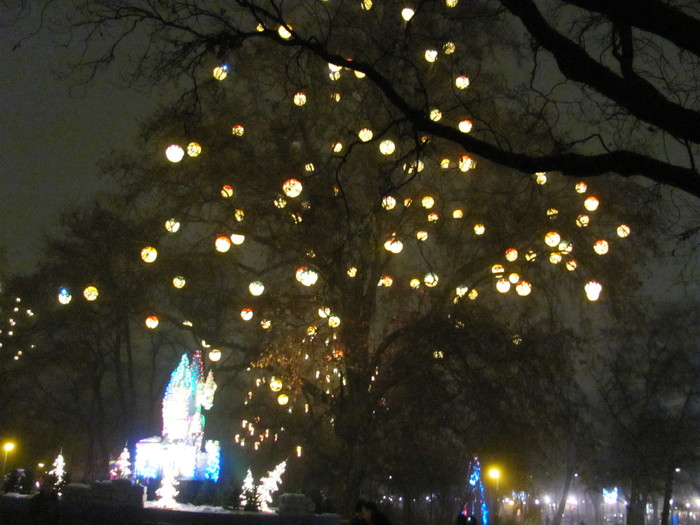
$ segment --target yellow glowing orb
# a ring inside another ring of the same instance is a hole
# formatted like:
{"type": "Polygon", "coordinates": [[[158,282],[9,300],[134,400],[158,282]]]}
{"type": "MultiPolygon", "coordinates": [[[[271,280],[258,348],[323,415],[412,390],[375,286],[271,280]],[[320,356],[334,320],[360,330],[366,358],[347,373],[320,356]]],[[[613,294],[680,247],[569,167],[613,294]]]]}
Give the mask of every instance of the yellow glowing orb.
{"type": "Polygon", "coordinates": [[[217,349],[212,349],[208,354],[209,360],[212,362],[217,362],[221,359],[222,355],[222,354],[221,350],[217,349]]]}
{"type": "Polygon", "coordinates": [[[435,287],[438,283],[439,279],[437,275],[432,272],[428,272],[424,277],[423,281],[426,286],[431,287],[435,287]]]}
{"type": "Polygon", "coordinates": [[[174,218],[170,218],[164,224],[165,228],[168,232],[175,233],[179,230],[181,225],[179,221],[178,220],[174,218]]]}
{"type": "Polygon", "coordinates": [[[598,208],[600,203],[598,198],[594,196],[590,196],[584,201],[584,205],[585,209],[592,212],[592,211],[596,211],[598,208]]]}
{"type": "Polygon", "coordinates": [[[469,171],[475,168],[476,164],[471,157],[467,155],[464,155],[459,158],[458,167],[460,171],[465,172],[469,171]]]}
{"type": "Polygon", "coordinates": [[[607,254],[609,250],[609,245],[607,241],[603,239],[600,239],[595,242],[593,246],[595,253],[601,255],[607,254]]]}
{"type": "Polygon", "coordinates": [[[157,259],[158,253],[157,248],[150,246],[146,246],[141,251],[141,257],[144,262],[149,263],[153,263],[157,259]]]}
{"type": "Polygon", "coordinates": [[[464,75],[460,75],[455,78],[455,85],[458,89],[462,90],[467,88],[470,84],[470,80],[468,77],[464,75]]]}
{"type": "Polygon", "coordinates": [[[232,131],[232,135],[237,136],[243,136],[245,132],[245,130],[244,126],[240,124],[237,124],[232,126],[231,131],[232,131]]]}
{"type": "Polygon", "coordinates": [[[259,296],[263,293],[265,288],[263,283],[260,281],[254,281],[249,284],[249,292],[254,296],[259,296]]]}
{"type": "Polygon", "coordinates": [[[280,394],[277,398],[277,401],[280,406],[285,406],[289,403],[289,399],[288,395],[284,394],[280,394]]]}
{"type": "Polygon", "coordinates": [[[306,94],[303,92],[298,92],[294,94],[293,99],[293,103],[297,106],[302,106],[306,104],[307,98],[306,94]]]}
{"type": "Polygon", "coordinates": [[[246,308],[242,309],[240,314],[242,319],[245,321],[248,321],[252,319],[253,315],[253,310],[249,308],[246,308]]]}
{"type": "Polygon", "coordinates": [[[226,184],[221,187],[220,191],[220,195],[224,198],[229,198],[233,197],[234,192],[234,188],[230,185],[226,184]]]}
{"type": "Polygon", "coordinates": [[[358,131],[358,138],[363,142],[367,142],[373,139],[373,131],[368,128],[364,128],[358,131]]]}
{"type": "Polygon", "coordinates": [[[184,276],[179,275],[174,277],[173,276],[172,283],[174,287],[179,289],[183,288],[186,284],[186,280],[184,276]]]}
{"type": "Polygon", "coordinates": [[[458,125],[458,129],[463,133],[467,133],[471,132],[473,125],[472,121],[466,119],[461,121],[460,121],[458,125]]]}
{"type": "Polygon", "coordinates": [[[233,233],[235,234],[231,234],[230,239],[232,244],[236,245],[240,245],[244,243],[245,239],[245,235],[237,233],[233,233]]]}
{"type": "Polygon", "coordinates": [[[95,286],[91,285],[85,288],[83,292],[85,299],[89,301],[93,301],[97,299],[99,293],[98,289],[95,286]]]}
{"type": "Polygon", "coordinates": [[[621,238],[625,238],[629,236],[631,232],[631,228],[627,225],[623,224],[617,227],[617,235],[621,238]]]}
{"type": "Polygon", "coordinates": [[[145,322],[145,326],[150,329],[156,329],[159,324],[159,320],[158,316],[154,315],[150,315],[146,317],[145,322]]]}
{"type": "Polygon", "coordinates": [[[283,387],[283,383],[280,379],[273,377],[272,377],[269,383],[269,387],[271,391],[275,392],[279,392],[282,388],[283,387]]]}
{"type": "Polygon", "coordinates": [[[200,155],[202,151],[202,148],[200,144],[196,142],[190,142],[187,147],[187,155],[191,157],[196,157],[200,155]]]}
{"type": "Polygon", "coordinates": [[[394,152],[396,148],[395,144],[392,140],[386,139],[381,141],[379,145],[379,149],[381,154],[386,155],[390,155],[394,152]]]}
{"type": "Polygon", "coordinates": [[[553,231],[546,233],[544,241],[547,246],[552,247],[557,247],[561,240],[561,237],[559,233],[554,231],[553,231]]]}
{"type": "Polygon", "coordinates": [[[228,66],[226,65],[222,65],[214,68],[212,72],[213,77],[218,81],[222,81],[227,77],[228,73],[228,66]]]}

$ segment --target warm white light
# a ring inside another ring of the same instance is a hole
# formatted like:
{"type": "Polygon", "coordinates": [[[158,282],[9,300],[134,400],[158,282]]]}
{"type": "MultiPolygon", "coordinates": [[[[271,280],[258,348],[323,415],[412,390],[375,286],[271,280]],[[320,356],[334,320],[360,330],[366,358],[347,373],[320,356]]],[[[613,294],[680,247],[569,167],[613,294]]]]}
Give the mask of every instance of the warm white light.
{"type": "Polygon", "coordinates": [[[300,181],[296,179],[292,178],[285,181],[282,188],[283,188],[284,194],[291,198],[294,198],[300,195],[302,190],[302,185],[300,181]]]}
{"type": "Polygon", "coordinates": [[[318,278],[318,273],[315,271],[307,267],[301,267],[296,270],[296,278],[298,282],[305,286],[313,286],[317,282],[318,278]]]}
{"type": "Polygon", "coordinates": [[[623,224],[617,227],[617,235],[621,238],[625,238],[629,236],[631,232],[631,228],[627,225],[623,224]]]}
{"type": "Polygon", "coordinates": [[[590,280],[584,287],[587,298],[591,301],[597,301],[599,298],[602,291],[602,285],[598,282],[594,280],[590,280]]]}
{"type": "Polygon", "coordinates": [[[607,241],[603,239],[600,239],[595,242],[593,246],[595,253],[602,255],[607,254],[609,250],[609,245],[607,241]]]}
{"type": "Polygon", "coordinates": [[[228,66],[224,65],[220,66],[218,66],[213,69],[212,73],[214,78],[219,81],[222,81],[227,77],[228,73],[228,66]]]}
{"type": "Polygon", "coordinates": [[[249,284],[249,292],[254,296],[259,296],[263,293],[265,288],[263,283],[260,281],[254,281],[249,284]]]}
{"type": "Polygon", "coordinates": [[[468,77],[464,75],[461,75],[455,78],[455,85],[458,89],[462,90],[467,88],[470,84],[470,81],[468,77]]]}
{"type": "Polygon", "coordinates": [[[379,146],[380,153],[384,155],[390,155],[394,152],[396,148],[395,144],[392,140],[386,139],[381,142],[379,146]]]}
{"type": "Polygon", "coordinates": [[[460,122],[458,126],[459,130],[463,133],[469,133],[472,129],[473,125],[471,121],[466,119],[461,121],[460,122]]]}
{"type": "Polygon", "coordinates": [[[302,92],[298,92],[294,94],[293,99],[293,103],[297,106],[301,106],[305,104],[307,100],[306,94],[302,92]]]}
{"type": "Polygon", "coordinates": [[[584,207],[589,211],[594,211],[598,208],[600,203],[597,197],[593,196],[589,196],[584,202],[584,207]]]}
{"type": "Polygon", "coordinates": [[[166,230],[171,233],[175,233],[179,230],[181,225],[179,221],[175,218],[171,218],[166,221],[164,225],[166,230]]]}
{"type": "Polygon", "coordinates": [[[363,142],[367,142],[373,139],[373,132],[371,129],[367,128],[362,128],[358,133],[358,138],[363,142]]]}
{"type": "Polygon", "coordinates": [[[403,19],[403,20],[407,22],[411,20],[415,13],[415,12],[412,8],[408,7],[407,7],[402,10],[401,15],[403,19]]]}
{"type": "Polygon", "coordinates": [[[141,251],[141,257],[143,261],[147,263],[151,263],[155,261],[157,257],[158,253],[156,248],[151,246],[146,246],[141,251]]]}
{"type": "Polygon", "coordinates": [[[227,252],[231,246],[231,242],[228,236],[220,236],[215,239],[215,248],[218,252],[223,253],[227,252]]]}
{"type": "Polygon", "coordinates": [[[99,294],[98,290],[95,286],[91,285],[84,289],[83,294],[86,300],[91,301],[92,301],[96,300],[99,294]]]}
{"type": "Polygon", "coordinates": [[[145,322],[145,326],[150,329],[156,329],[159,324],[159,318],[155,315],[150,315],[146,317],[145,322]]]}
{"type": "Polygon", "coordinates": [[[167,159],[171,162],[175,163],[180,162],[183,158],[185,154],[183,148],[178,145],[174,144],[169,146],[166,150],[165,154],[167,159]]]}
{"type": "Polygon", "coordinates": [[[431,63],[436,61],[438,57],[438,51],[433,49],[431,49],[425,51],[424,56],[426,60],[426,61],[431,63]]]}
{"type": "Polygon", "coordinates": [[[278,30],[278,34],[281,38],[285,39],[289,39],[292,35],[292,34],[287,27],[283,26],[279,26],[278,30]]]}

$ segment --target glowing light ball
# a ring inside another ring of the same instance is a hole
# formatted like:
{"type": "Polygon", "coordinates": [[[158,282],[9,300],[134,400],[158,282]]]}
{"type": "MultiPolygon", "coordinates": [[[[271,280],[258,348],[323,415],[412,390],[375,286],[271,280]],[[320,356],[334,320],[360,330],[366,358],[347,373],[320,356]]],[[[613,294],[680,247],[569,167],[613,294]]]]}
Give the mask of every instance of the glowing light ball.
{"type": "Polygon", "coordinates": [[[396,148],[395,143],[391,140],[387,139],[380,142],[379,147],[380,153],[384,155],[390,155],[394,152],[396,148]]]}
{"type": "Polygon", "coordinates": [[[416,239],[420,241],[425,241],[428,239],[429,235],[427,231],[423,230],[420,230],[416,232],[416,239]]]}
{"type": "Polygon", "coordinates": [[[497,280],[496,284],[496,288],[499,293],[506,293],[510,290],[511,286],[511,285],[510,281],[506,278],[502,278],[497,280]]]}
{"type": "Polygon", "coordinates": [[[561,240],[561,238],[560,234],[554,231],[553,231],[546,233],[544,240],[545,244],[550,247],[557,247],[561,240]]]}
{"type": "Polygon", "coordinates": [[[331,94],[331,99],[335,101],[335,102],[339,102],[340,101],[342,97],[341,93],[337,92],[331,94]]]}
{"type": "Polygon", "coordinates": [[[335,315],[330,315],[328,318],[328,325],[333,328],[337,327],[340,325],[341,321],[339,316],[335,315]]]}
{"type": "Polygon", "coordinates": [[[588,215],[580,214],[582,215],[578,215],[576,221],[576,225],[579,227],[587,227],[590,223],[590,219],[588,215]]]}
{"type": "Polygon", "coordinates": [[[245,128],[244,126],[240,124],[235,124],[237,125],[233,125],[231,131],[233,136],[243,136],[245,132],[245,128]]]}
{"type": "Polygon", "coordinates": [[[308,327],[307,328],[307,335],[312,336],[314,336],[317,332],[317,327],[312,325],[308,327]]]}
{"type": "Polygon", "coordinates": [[[471,289],[467,295],[467,296],[470,300],[474,300],[478,298],[479,293],[478,290],[474,289],[471,289]]]}
{"type": "Polygon", "coordinates": [[[318,310],[318,314],[320,318],[326,318],[330,315],[331,311],[329,307],[320,307],[318,310]]]}
{"type": "Polygon", "coordinates": [[[392,253],[397,254],[401,252],[403,248],[402,242],[394,238],[387,240],[384,244],[384,248],[388,251],[392,253]]]}
{"type": "Polygon", "coordinates": [[[453,42],[446,42],[443,46],[443,51],[448,55],[453,54],[456,50],[456,44],[453,42]]]}
{"type": "Polygon", "coordinates": [[[472,130],[473,124],[470,120],[465,119],[465,120],[460,121],[458,125],[458,129],[463,133],[468,133],[472,130]]]}
{"type": "Polygon", "coordinates": [[[244,243],[245,239],[245,235],[236,233],[235,233],[230,236],[231,243],[235,245],[240,245],[244,243]]]}
{"type": "Polygon", "coordinates": [[[303,92],[298,92],[294,94],[293,99],[293,103],[297,106],[302,106],[306,104],[307,98],[305,93],[303,92]]]}
{"type": "Polygon", "coordinates": [[[584,201],[584,205],[585,209],[592,212],[592,211],[596,211],[598,208],[600,203],[598,198],[594,196],[590,196],[584,201]]]}
{"type": "Polygon", "coordinates": [[[520,280],[516,285],[516,293],[521,296],[526,296],[530,294],[532,290],[532,284],[525,280],[520,280]]]}
{"type": "Polygon", "coordinates": [[[218,252],[223,253],[227,252],[231,246],[231,240],[226,236],[221,235],[215,239],[215,248],[218,252]]]}
{"type": "Polygon", "coordinates": [[[618,226],[616,231],[618,236],[621,238],[625,238],[629,236],[631,232],[631,228],[627,225],[623,224],[618,226]]]}
{"type": "Polygon", "coordinates": [[[312,286],[317,283],[318,277],[318,273],[312,269],[305,267],[301,267],[296,270],[295,276],[298,282],[307,287],[312,286]]]}
{"type": "Polygon", "coordinates": [[[227,77],[228,73],[228,66],[226,65],[222,65],[214,68],[212,72],[213,77],[218,81],[222,81],[227,77]]]}
{"type": "Polygon", "coordinates": [[[296,179],[292,178],[285,181],[282,186],[283,191],[287,197],[293,198],[298,197],[301,193],[303,187],[300,181],[296,179]]]}
{"type": "Polygon", "coordinates": [[[450,160],[447,158],[442,158],[440,162],[440,167],[443,169],[448,169],[450,166],[450,160]]]}
{"type": "Polygon", "coordinates": [[[362,0],[361,4],[361,8],[364,10],[369,10],[371,9],[373,5],[373,1],[371,0],[362,0]]]}
{"type": "Polygon", "coordinates": [[[284,394],[280,394],[277,398],[277,401],[280,406],[285,406],[289,403],[289,399],[288,395],[284,394]]]}
{"type": "Polygon", "coordinates": [[[154,315],[150,315],[146,317],[145,322],[145,326],[150,329],[156,329],[159,324],[159,320],[158,316],[154,315]]]}
{"type": "Polygon", "coordinates": [[[235,218],[237,222],[241,222],[244,220],[245,216],[245,211],[241,209],[236,209],[234,213],[234,218],[235,218]]]}
{"type": "Polygon", "coordinates": [[[72,299],[72,296],[68,288],[64,287],[63,287],[59,289],[58,296],[58,300],[60,304],[66,305],[70,303],[72,299]]]}
{"type": "Polygon", "coordinates": [[[341,142],[336,142],[332,144],[332,149],[334,153],[341,153],[343,149],[343,143],[341,142]]]}
{"type": "Polygon", "coordinates": [[[364,128],[359,131],[358,132],[358,138],[363,142],[367,142],[373,139],[373,131],[368,128],[364,128]]]}
{"type": "Polygon", "coordinates": [[[422,198],[421,203],[422,206],[427,209],[431,209],[434,206],[435,202],[434,198],[431,196],[426,196],[422,198]]]}
{"type": "Polygon", "coordinates": [[[562,253],[567,254],[571,253],[573,249],[573,245],[568,241],[567,240],[563,240],[559,243],[558,247],[558,251],[562,253]]]}
{"type": "Polygon", "coordinates": [[[169,146],[166,150],[165,154],[167,159],[171,162],[176,163],[180,162],[183,158],[185,154],[184,150],[178,145],[174,144],[169,146]]]}
{"type": "Polygon", "coordinates": [[[458,3],[458,0],[445,0],[445,2],[446,6],[452,8],[452,7],[456,7],[458,3]]]}
{"type": "Polygon", "coordinates": [[[529,250],[525,255],[525,259],[527,262],[531,262],[535,261],[537,257],[537,253],[531,250],[529,250]]]}
{"type": "Polygon", "coordinates": [[[478,223],[479,224],[475,224],[474,229],[473,227],[475,235],[482,235],[485,233],[485,229],[486,229],[484,224],[478,223]]]}
{"type": "Polygon", "coordinates": [[[220,195],[224,198],[229,198],[233,197],[234,192],[234,188],[230,185],[226,184],[221,187],[220,191],[220,195]]]}
{"type": "Polygon", "coordinates": [[[242,319],[245,321],[248,321],[252,319],[253,315],[253,310],[249,308],[246,308],[242,309],[240,314],[242,319]]]}
{"type": "Polygon", "coordinates": [[[588,188],[588,186],[586,182],[581,181],[577,183],[576,182],[575,189],[576,192],[581,194],[586,192],[588,188]]]}
{"type": "Polygon", "coordinates": [[[568,261],[567,261],[565,265],[566,269],[570,271],[572,271],[576,270],[578,264],[576,260],[572,259],[568,261]]]}
{"type": "Polygon", "coordinates": [[[93,301],[97,299],[99,293],[98,289],[95,286],[91,285],[85,288],[83,292],[85,299],[89,301],[93,301]]]}
{"type": "Polygon", "coordinates": [[[427,217],[429,222],[436,222],[438,219],[439,221],[439,216],[437,213],[433,212],[427,215],[429,216],[427,217]]]}
{"type": "Polygon", "coordinates": [[[401,11],[401,15],[403,19],[403,20],[407,22],[411,20],[415,14],[415,12],[412,8],[408,7],[406,7],[401,11]]]}
{"type": "Polygon", "coordinates": [[[217,349],[212,349],[208,354],[209,360],[212,362],[217,362],[221,359],[222,355],[222,354],[221,350],[217,349]]]}
{"type": "Polygon", "coordinates": [[[505,251],[505,257],[507,261],[512,262],[518,259],[518,253],[517,249],[513,248],[510,248],[505,251]]]}
{"type": "Polygon", "coordinates": [[[590,280],[592,281],[587,282],[584,288],[588,300],[593,301],[597,301],[599,298],[602,291],[602,285],[598,282],[594,280],[590,280]]]}
{"type": "Polygon", "coordinates": [[[379,279],[378,284],[379,287],[391,287],[393,284],[393,279],[391,276],[385,275],[379,279]]]}
{"type": "Polygon", "coordinates": [[[278,35],[283,39],[287,39],[291,38],[292,34],[290,30],[292,26],[287,26],[287,27],[280,25],[278,29],[278,35]]]}
{"type": "Polygon", "coordinates": [[[382,207],[387,210],[391,210],[395,208],[396,204],[397,203],[395,198],[391,196],[387,196],[382,199],[382,207]]]}
{"type": "Polygon", "coordinates": [[[421,283],[420,279],[414,278],[410,280],[409,285],[412,289],[417,289],[419,288],[421,283]]]}
{"type": "Polygon", "coordinates": [[[459,285],[461,286],[456,287],[455,292],[458,297],[463,297],[468,291],[468,287],[463,285],[459,285]]]}
{"type": "Polygon", "coordinates": [[[553,220],[557,218],[559,212],[557,209],[553,208],[549,208],[546,213],[548,218],[551,220],[553,220]]]}
{"type": "Polygon", "coordinates": [[[263,283],[260,281],[254,281],[249,284],[249,292],[254,296],[259,296],[263,293],[265,288],[263,283]]]}
{"type": "Polygon", "coordinates": [[[283,383],[280,379],[273,377],[272,377],[269,383],[269,387],[271,391],[275,392],[279,392],[282,388],[283,387],[283,383]]]}
{"type": "Polygon", "coordinates": [[[260,323],[261,328],[265,330],[271,328],[272,324],[271,320],[267,319],[262,319],[260,323]]]}
{"type": "Polygon", "coordinates": [[[470,156],[466,155],[462,155],[459,160],[458,165],[459,170],[463,172],[469,171],[475,168],[476,164],[470,156]]]}
{"type": "Polygon", "coordinates": [[[462,75],[455,77],[455,85],[458,89],[462,90],[468,88],[470,84],[470,80],[467,76],[463,75],[462,75]]]}
{"type": "Polygon", "coordinates": [[[171,233],[175,233],[179,230],[181,225],[179,221],[178,220],[174,218],[169,218],[164,224],[165,229],[169,232],[171,233]]]}
{"type": "Polygon", "coordinates": [[[459,209],[455,209],[454,211],[453,209],[452,215],[453,219],[462,219],[463,217],[463,210],[459,209]]]}
{"type": "Polygon", "coordinates": [[[438,57],[438,51],[433,49],[430,49],[425,51],[424,56],[425,60],[430,63],[432,63],[436,61],[438,57]]]}
{"type": "Polygon", "coordinates": [[[599,239],[601,240],[598,240],[594,243],[593,248],[596,254],[603,255],[608,253],[609,249],[609,245],[607,241],[603,239],[599,239]]]}
{"type": "Polygon", "coordinates": [[[491,269],[491,273],[495,275],[501,275],[504,273],[505,269],[503,265],[499,264],[494,264],[491,269]]]}
{"type": "Polygon", "coordinates": [[[515,273],[511,273],[510,275],[509,273],[508,280],[513,284],[515,284],[519,282],[520,281],[520,277],[519,274],[515,273]]]}
{"type": "Polygon", "coordinates": [[[355,267],[351,267],[347,269],[347,274],[350,278],[354,278],[357,274],[357,268],[355,267]]]}
{"type": "Polygon", "coordinates": [[[442,117],[442,113],[439,109],[435,108],[430,110],[429,117],[432,121],[436,122],[440,121],[442,117]]]}
{"type": "Polygon", "coordinates": [[[535,181],[538,185],[542,185],[546,184],[547,180],[547,176],[545,172],[538,172],[534,174],[535,181]]]}
{"type": "Polygon", "coordinates": [[[435,287],[438,283],[439,279],[437,275],[432,272],[428,272],[424,277],[423,281],[426,286],[431,287],[435,287]]]}
{"type": "Polygon", "coordinates": [[[184,276],[179,275],[174,277],[173,276],[172,282],[173,286],[178,289],[179,289],[183,288],[186,284],[186,280],[184,276]]]}
{"type": "Polygon", "coordinates": [[[562,256],[560,252],[551,252],[549,258],[549,262],[552,264],[557,264],[561,262],[562,260],[562,256]]]}
{"type": "Polygon", "coordinates": [[[153,263],[157,259],[158,253],[157,248],[150,246],[146,246],[141,251],[141,257],[144,262],[149,263],[153,263]]]}
{"type": "Polygon", "coordinates": [[[202,151],[202,148],[200,144],[196,142],[190,142],[187,147],[187,155],[191,157],[196,157],[200,155],[202,151]]]}

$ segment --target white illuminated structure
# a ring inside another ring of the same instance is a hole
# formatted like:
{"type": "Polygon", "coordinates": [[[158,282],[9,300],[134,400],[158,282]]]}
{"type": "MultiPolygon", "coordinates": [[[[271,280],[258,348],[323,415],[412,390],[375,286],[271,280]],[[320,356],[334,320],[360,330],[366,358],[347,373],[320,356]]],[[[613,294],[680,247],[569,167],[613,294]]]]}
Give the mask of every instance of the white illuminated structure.
{"type": "MultiPolygon", "coordinates": [[[[216,385],[211,371],[204,378],[201,352],[197,351],[190,360],[184,353],[178,366],[173,372],[164,394],[162,410],[163,418],[163,435],[141,440],[136,444],[135,471],[136,476],[144,478],[161,478],[172,486],[175,480],[192,479],[217,481],[219,476],[220,446],[218,441],[203,441],[205,421],[202,409],[208,410],[212,407],[216,385]]],[[[174,494],[168,493],[169,498],[174,498],[174,494]]]]}

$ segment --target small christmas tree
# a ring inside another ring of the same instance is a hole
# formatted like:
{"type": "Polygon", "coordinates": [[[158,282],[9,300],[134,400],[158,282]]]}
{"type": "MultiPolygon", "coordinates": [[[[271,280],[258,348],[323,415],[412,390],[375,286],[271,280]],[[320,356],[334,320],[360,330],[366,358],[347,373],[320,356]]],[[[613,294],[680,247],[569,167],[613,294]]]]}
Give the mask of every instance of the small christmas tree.
{"type": "Polygon", "coordinates": [[[127,448],[125,447],[114,464],[110,472],[110,479],[112,480],[122,478],[129,478],[132,472],[130,468],[131,464],[130,459],[130,454],[127,448]]]}

